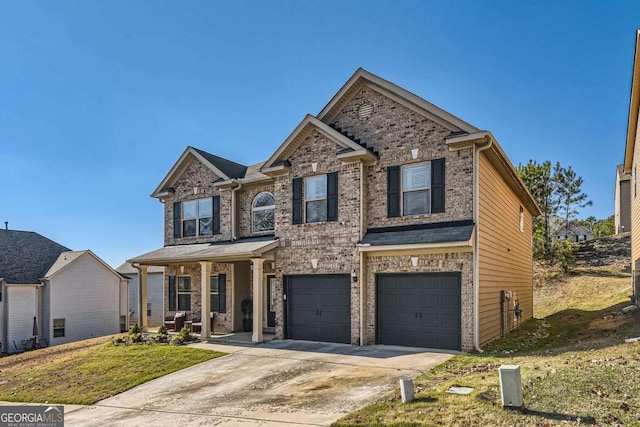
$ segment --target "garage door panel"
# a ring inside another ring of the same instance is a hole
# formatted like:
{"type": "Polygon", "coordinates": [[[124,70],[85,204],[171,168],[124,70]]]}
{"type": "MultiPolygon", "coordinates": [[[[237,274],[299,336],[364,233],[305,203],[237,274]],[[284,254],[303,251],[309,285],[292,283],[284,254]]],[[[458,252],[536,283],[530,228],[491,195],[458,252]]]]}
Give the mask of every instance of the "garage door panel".
{"type": "Polygon", "coordinates": [[[350,275],[308,275],[306,276],[285,276],[287,299],[287,304],[286,338],[319,341],[350,343],[350,275]]]}
{"type": "Polygon", "coordinates": [[[376,276],[377,343],[384,344],[459,350],[461,346],[460,291],[460,274],[430,274],[380,274],[376,276]]]}

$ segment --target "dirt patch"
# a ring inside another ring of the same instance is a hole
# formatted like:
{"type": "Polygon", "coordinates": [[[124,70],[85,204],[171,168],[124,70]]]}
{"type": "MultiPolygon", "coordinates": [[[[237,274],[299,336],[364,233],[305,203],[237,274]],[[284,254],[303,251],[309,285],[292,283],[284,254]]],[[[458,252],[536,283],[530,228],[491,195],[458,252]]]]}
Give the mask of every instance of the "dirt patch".
{"type": "Polygon", "coordinates": [[[0,373],[3,368],[10,366],[14,367],[17,365],[25,368],[46,363],[59,358],[62,356],[71,355],[82,350],[100,345],[109,341],[114,336],[104,336],[96,338],[36,350],[23,353],[4,356],[0,359],[0,373]]]}

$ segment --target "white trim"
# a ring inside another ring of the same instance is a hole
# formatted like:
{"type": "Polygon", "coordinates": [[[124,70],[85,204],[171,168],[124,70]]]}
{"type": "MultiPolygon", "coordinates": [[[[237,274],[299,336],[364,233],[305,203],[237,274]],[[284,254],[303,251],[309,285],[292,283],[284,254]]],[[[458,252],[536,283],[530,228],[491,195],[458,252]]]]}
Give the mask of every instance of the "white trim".
{"type": "Polygon", "coordinates": [[[480,347],[479,326],[480,309],[479,305],[480,301],[479,280],[479,237],[480,233],[479,214],[479,158],[481,152],[491,148],[494,139],[490,137],[488,143],[482,147],[477,146],[473,151],[473,188],[474,218],[475,230],[473,238],[473,274],[474,296],[474,304],[473,308],[474,316],[473,326],[474,332],[474,337],[473,339],[474,347],[477,351],[482,352],[480,347]]]}
{"type": "Polygon", "coordinates": [[[463,248],[472,250],[472,239],[467,241],[459,241],[435,243],[404,244],[390,245],[380,245],[358,244],[357,247],[359,252],[367,252],[390,251],[404,250],[427,249],[454,248],[463,248]]]}
{"type": "Polygon", "coordinates": [[[375,90],[383,89],[389,93],[381,93],[389,97],[411,109],[431,119],[435,119],[442,124],[447,123],[449,128],[454,128],[451,130],[463,130],[470,133],[479,131],[475,127],[459,118],[399,86],[384,79],[359,67],[355,72],[320,112],[317,116],[322,121],[326,122],[331,120],[335,114],[334,108],[346,102],[353,97],[352,90],[361,84],[370,83],[370,87],[375,90]],[[391,93],[394,97],[389,96],[391,93]]]}
{"type": "Polygon", "coordinates": [[[262,191],[256,195],[253,199],[251,203],[251,235],[259,235],[267,233],[271,233],[275,231],[275,213],[276,205],[275,196],[272,192],[268,191],[262,191]],[[254,214],[256,210],[259,211],[271,210],[272,208],[274,212],[274,225],[272,229],[260,231],[255,231],[255,222],[254,214]],[[274,201],[274,204],[272,205],[256,207],[254,205],[258,197],[263,194],[270,194],[274,201]]]}
{"type": "Polygon", "coordinates": [[[363,147],[335,130],[311,115],[307,114],[294,130],[263,165],[260,169],[260,173],[267,173],[275,170],[276,167],[272,166],[281,156],[289,150],[294,151],[297,147],[307,135],[311,128],[315,128],[321,134],[345,148],[349,148],[355,151],[363,149],[363,147]]]}
{"type": "Polygon", "coordinates": [[[189,155],[193,155],[196,159],[213,172],[219,177],[223,178],[225,180],[229,180],[230,178],[207,160],[194,149],[194,147],[188,146],[184,151],[158,186],[150,196],[156,198],[161,198],[163,194],[166,194],[165,188],[173,183],[183,171],[183,164],[189,155]]]}

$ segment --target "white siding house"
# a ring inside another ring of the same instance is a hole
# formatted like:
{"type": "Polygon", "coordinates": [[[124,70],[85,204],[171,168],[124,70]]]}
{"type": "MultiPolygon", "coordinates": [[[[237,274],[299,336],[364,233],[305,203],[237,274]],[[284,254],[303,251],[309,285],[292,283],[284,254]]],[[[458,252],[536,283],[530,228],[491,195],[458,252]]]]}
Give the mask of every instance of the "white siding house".
{"type": "Polygon", "coordinates": [[[6,310],[7,318],[13,321],[6,323],[6,339],[7,346],[6,351],[10,352],[16,350],[14,342],[19,346],[22,341],[27,337],[31,337],[33,330],[33,320],[38,314],[38,285],[26,285],[20,284],[5,287],[6,301],[6,310]]]}
{"type": "Polygon", "coordinates": [[[3,352],[14,352],[20,350],[23,342],[36,338],[41,344],[54,345],[95,337],[119,333],[126,324],[128,298],[127,285],[129,281],[90,251],[73,251],[34,232],[11,230],[7,228],[0,230],[0,339],[3,352]]]}
{"type": "Polygon", "coordinates": [[[43,331],[43,336],[48,336],[50,345],[54,345],[116,333],[121,331],[120,319],[122,295],[126,295],[126,280],[89,250],[78,252],[63,252],[46,277],[44,286],[49,288],[50,295],[48,320],[49,324],[47,331],[43,331]]]}
{"type": "MultiPolygon", "coordinates": [[[[164,267],[150,266],[148,272],[147,319],[148,325],[153,327],[162,325],[164,318],[164,267]]],[[[124,263],[115,270],[131,279],[128,286],[128,303],[129,323],[133,324],[137,322],[138,302],[138,271],[128,263],[124,263]]]]}

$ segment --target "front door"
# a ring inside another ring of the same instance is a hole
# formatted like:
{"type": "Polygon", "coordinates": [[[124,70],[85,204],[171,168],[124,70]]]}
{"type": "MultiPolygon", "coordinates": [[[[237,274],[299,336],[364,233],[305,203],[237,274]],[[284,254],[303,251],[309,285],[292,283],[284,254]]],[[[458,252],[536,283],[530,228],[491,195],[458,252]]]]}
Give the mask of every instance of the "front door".
{"type": "Polygon", "coordinates": [[[267,278],[267,327],[272,328],[276,327],[275,321],[276,289],[276,277],[270,274],[267,278]]]}

